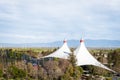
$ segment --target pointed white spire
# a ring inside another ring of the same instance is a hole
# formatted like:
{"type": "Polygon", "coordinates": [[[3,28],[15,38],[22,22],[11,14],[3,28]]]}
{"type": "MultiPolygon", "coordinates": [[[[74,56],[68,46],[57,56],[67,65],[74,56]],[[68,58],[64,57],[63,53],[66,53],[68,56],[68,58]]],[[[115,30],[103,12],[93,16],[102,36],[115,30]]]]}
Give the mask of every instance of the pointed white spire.
{"type": "Polygon", "coordinates": [[[102,64],[93,57],[89,52],[85,46],[83,38],[80,40],[80,46],[79,44],[78,48],[74,51],[75,57],[76,55],[77,63],[76,62],[77,66],[86,65],[92,65],[100,67],[106,69],[113,72],[116,72],[112,70],[102,64]]]}
{"type": "Polygon", "coordinates": [[[55,57],[59,58],[68,59],[68,57],[71,52],[67,44],[67,40],[65,39],[63,42],[63,46],[56,51],[52,53],[51,54],[44,57],[42,58],[51,57],[55,57]]]}

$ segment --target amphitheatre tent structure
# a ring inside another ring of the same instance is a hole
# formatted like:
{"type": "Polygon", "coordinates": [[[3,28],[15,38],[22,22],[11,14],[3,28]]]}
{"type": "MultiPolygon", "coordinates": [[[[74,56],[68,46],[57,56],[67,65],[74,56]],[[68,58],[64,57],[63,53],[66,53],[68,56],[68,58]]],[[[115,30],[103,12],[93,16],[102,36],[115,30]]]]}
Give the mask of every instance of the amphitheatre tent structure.
{"type": "Polygon", "coordinates": [[[50,57],[54,57],[59,58],[68,59],[69,55],[71,52],[67,44],[67,41],[65,40],[64,39],[62,47],[58,49],[58,50],[54,52],[49,55],[42,57],[45,58],[50,57]]]}
{"type": "Polygon", "coordinates": [[[112,70],[107,67],[95,59],[89,52],[86,47],[84,43],[84,40],[82,39],[81,38],[80,43],[81,43],[79,47],[74,51],[74,53],[76,57],[77,61],[76,65],[78,66],[87,65],[92,65],[100,67],[106,69],[113,72],[116,72],[112,70]]]}

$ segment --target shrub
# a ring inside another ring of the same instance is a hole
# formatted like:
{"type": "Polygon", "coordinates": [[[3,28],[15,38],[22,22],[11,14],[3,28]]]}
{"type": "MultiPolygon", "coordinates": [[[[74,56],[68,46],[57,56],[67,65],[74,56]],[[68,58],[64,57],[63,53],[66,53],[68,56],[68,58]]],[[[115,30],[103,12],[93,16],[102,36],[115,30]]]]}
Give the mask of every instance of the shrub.
{"type": "Polygon", "coordinates": [[[10,66],[8,69],[8,71],[12,78],[16,79],[17,78],[21,78],[21,79],[25,77],[26,77],[26,72],[24,70],[20,69],[15,66],[10,66]]]}

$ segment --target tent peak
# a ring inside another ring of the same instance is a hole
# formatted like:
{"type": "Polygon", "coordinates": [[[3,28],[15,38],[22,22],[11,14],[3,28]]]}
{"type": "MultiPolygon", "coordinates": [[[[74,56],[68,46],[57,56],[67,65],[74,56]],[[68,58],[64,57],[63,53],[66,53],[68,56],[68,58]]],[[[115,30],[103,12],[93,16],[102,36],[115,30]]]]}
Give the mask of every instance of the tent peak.
{"type": "Polygon", "coordinates": [[[74,51],[77,61],[76,65],[77,63],[77,66],[86,65],[92,65],[100,67],[106,69],[113,72],[116,72],[112,70],[107,67],[101,63],[91,54],[90,53],[87,49],[84,43],[84,39],[82,37],[80,41],[81,45],[74,51]]]}
{"type": "Polygon", "coordinates": [[[80,43],[84,42],[84,39],[80,39],[80,43]]]}
{"type": "Polygon", "coordinates": [[[67,43],[67,41],[68,40],[64,39],[63,43],[67,43]]]}

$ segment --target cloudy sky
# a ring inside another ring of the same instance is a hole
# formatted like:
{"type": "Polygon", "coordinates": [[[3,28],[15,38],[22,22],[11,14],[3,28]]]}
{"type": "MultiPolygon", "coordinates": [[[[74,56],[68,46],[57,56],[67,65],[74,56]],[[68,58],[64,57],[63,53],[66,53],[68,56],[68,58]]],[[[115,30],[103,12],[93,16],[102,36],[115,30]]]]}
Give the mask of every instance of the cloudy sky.
{"type": "Polygon", "coordinates": [[[0,0],[0,43],[27,43],[46,42],[51,42],[59,40],[59,41],[65,39],[63,38],[72,39],[77,39],[79,40],[83,35],[85,39],[105,39],[120,40],[120,0],[0,0]]]}

